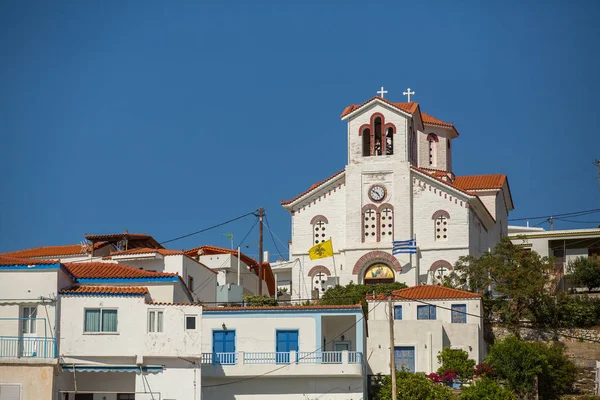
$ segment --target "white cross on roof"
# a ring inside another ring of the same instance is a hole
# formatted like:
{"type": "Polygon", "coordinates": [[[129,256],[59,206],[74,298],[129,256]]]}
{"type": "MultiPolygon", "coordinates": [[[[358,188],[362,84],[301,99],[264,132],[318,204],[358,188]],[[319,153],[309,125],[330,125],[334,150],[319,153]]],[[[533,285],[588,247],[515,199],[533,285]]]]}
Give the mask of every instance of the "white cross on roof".
{"type": "Polygon", "coordinates": [[[384,94],[388,93],[388,91],[384,90],[384,89],[383,85],[380,90],[381,91],[377,91],[377,94],[380,94],[380,97],[384,98],[384,94]]]}
{"type": "Polygon", "coordinates": [[[410,100],[410,96],[415,94],[415,93],[413,90],[412,93],[410,88],[408,88],[406,92],[403,92],[403,95],[407,95],[408,97],[408,102],[412,101],[410,100]]]}

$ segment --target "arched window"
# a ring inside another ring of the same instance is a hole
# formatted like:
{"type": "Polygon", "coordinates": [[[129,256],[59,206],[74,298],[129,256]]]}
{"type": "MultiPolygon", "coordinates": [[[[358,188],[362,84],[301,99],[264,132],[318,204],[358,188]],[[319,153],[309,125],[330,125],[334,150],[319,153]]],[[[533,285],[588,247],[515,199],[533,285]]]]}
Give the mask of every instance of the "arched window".
{"type": "Polygon", "coordinates": [[[434,235],[435,241],[447,241],[449,237],[449,221],[450,217],[447,211],[442,210],[438,210],[433,214],[432,218],[434,222],[434,235]]]}
{"type": "Polygon", "coordinates": [[[386,204],[382,204],[379,208],[379,215],[380,219],[379,224],[380,232],[379,239],[384,242],[393,240],[394,224],[394,213],[393,206],[386,204]]]}
{"type": "Polygon", "coordinates": [[[318,244],[327,240],[330,235],[328,228],[327,230],[328,225],[328,221],[326,217],[320,215],[315,217],[311,220],[311,224],[313,228],[313,245],[318,244]]]}
{"type": "Polygon", "coordinates": [[[393,128],[389,127],[386,129],[385,142],[385,154],[388,155],[393,155],[393,128]]]}
{"type": "Polygon", "coordinates": [[[375,205],[370,204],[363,207],[362,214],[362,235],[363,233],[362,242],[378,242],[378,214],[377,209],[375,205]]]}
{"type": "Polygon", "coordinates": [[[368,128],[364,129],[363,128],[362,134],[363,154],[363,156],[370,156],[371,154],[371,130],[368,128]]]}
{"type": "Polygon", "coordinates": [[[432,166],[436,165],[437,161],[437,145],[439,141],[439,139],[436,134],[430,133],[427,137],[428,145],[429,161],[429,165],[432,166]]]}
{"type": "Polygon", "coordinates": [[[317,298],[320,298],[327,289],[327,279],[331,274],[329,269],[324,266],[320,265],[312,268],[311,269],[308,274],[311,280],[311,282],[313,293],[315,293],[317,298]]]}
{"type": "Polygon", "coordinates": [[[377,117],[374,121],[374,138],[375,148],[374,155],[378,156],[383,154],[382,153],[382,121],[381,117],[377,117]]]}

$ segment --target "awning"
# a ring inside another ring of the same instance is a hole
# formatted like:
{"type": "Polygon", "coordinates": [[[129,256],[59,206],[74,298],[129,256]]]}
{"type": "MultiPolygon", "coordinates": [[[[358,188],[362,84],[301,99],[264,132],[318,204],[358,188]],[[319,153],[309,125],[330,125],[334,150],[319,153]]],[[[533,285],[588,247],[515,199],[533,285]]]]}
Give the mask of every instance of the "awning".
{"type": "Polygon", "coordinates": [[[129,365],[101,365],[61,364],[62,370],[70,372],[119,372],[140,373],[140,371],[145,373],[149,373],[153,374],[160,373],[164,370],[164,367],[159,365],[149,365],[145,366],[129,365]]]}

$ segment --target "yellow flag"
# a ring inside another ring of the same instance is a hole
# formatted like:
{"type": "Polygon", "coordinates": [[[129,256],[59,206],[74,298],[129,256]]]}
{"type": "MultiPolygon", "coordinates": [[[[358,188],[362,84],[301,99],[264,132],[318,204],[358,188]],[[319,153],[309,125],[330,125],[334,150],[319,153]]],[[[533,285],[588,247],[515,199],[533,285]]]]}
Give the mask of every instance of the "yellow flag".
{"type": "Polygon", "coordinates": [[[332,240],[330,239],[326,241],[321,243],[314,246],[309,249],[309,256],[311,260],[323,258],[328,257],[332,257],[333,253],[332,240]]]}

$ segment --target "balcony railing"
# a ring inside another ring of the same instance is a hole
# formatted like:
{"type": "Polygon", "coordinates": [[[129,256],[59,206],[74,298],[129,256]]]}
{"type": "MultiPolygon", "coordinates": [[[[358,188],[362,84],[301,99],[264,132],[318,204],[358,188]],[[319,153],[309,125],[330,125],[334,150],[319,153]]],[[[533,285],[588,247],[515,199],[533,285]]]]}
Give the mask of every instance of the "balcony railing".
{"type": "Polygon", "coordinates": [[[56,342],[54,338],[34,337],[12,336],[0,336],[0,358],[56,358],[56,342]]]}
{"type": "Polygon", "coordinates": [[[249,352],[215,353],[202,353],[202,363],[216,365],[235,365],[239,363],[248,364],[286,364],[290,363],[305,364],[362,364],[363,358],[361,352],[349,351],[308,352],[298,352],[293,351],[289,352],[249,352]]]}

